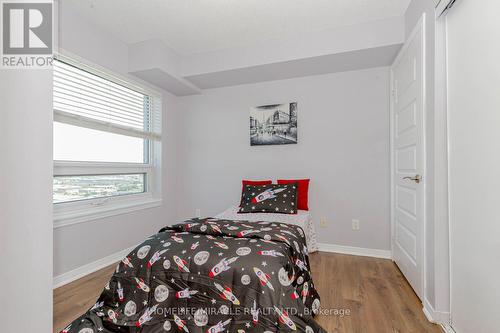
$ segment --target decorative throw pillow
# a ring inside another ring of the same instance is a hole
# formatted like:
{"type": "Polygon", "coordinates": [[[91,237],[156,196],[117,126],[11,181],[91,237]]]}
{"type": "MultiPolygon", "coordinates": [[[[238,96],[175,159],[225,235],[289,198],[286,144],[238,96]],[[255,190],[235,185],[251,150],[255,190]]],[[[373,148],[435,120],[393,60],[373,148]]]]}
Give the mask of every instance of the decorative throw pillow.
{"type": "Polygon", "coordinates": [[[297,183],[290,183],[292,184],[274,185],[246,185],[243,192],[241,201],[242,205],[239,210],[239,213],[272,213],[297,214],[297,183]]]}
{"type": "Polygon", "coordinates": [[[308,191],[310,179],[300,179],[294,180],[292,179],[288,180],[284,180],[280,179],[276,181],[278,184],[282,184],[297,183],[298,189],[297,197],[298,195],[297,209],[301,210],[305,210],[308,211],[308,191]]]}
{"type": "MultiPolygon", "coordinates": [[[[242,195],[243,193],[246,185],[268,185],[272,184],[272,180],[242,180],[242,195]]],[[[240,207],[241,207],[243,203],[241,200],[240,203],[240,207]]]]}

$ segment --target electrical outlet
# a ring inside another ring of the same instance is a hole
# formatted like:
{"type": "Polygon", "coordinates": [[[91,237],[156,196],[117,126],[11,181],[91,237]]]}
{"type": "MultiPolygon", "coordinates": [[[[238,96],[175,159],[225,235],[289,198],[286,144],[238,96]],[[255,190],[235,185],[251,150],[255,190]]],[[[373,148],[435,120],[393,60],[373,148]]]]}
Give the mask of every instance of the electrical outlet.
{"type": "Polygon", "coordinates": [[[327,228],[328,224],[328,222],[326,218],[321,218],[320,221],[320,227],[323,228],[327,228]]]}
{"type": "Polygon", "coordinates": [[[200,209],[196,209],[195,211],[195,215],[197,218],[201,218],[201,210],[200,209]]]}
{"type": "Polygon", "coordinates": [[[352,230],[360,230],[360,221],[356,219],[353,219],[352,222],[352,230]]]}

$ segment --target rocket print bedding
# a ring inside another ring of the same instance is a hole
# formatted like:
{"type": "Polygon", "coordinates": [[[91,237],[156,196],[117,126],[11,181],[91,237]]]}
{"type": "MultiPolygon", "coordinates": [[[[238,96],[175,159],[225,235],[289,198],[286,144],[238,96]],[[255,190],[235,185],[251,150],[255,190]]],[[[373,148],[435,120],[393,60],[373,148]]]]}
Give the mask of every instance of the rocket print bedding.
{"type": "Polygon", "coordinates": [[[166,228],[143,242],[118,265],[114,274],[94,306],[61,332],[68,333],[82,333],[117,332],[140,333],[179,332],[206,332],[210,333],[227,332],[247,333],[290,332],[322,333],[327,332],[314,321],[313,314],[319,309],[320,299],[310,275],[308,254],[303,230],[299,227],[275,222],[247,222],[209,218],[205,219],[194,219],[166,228]]]}

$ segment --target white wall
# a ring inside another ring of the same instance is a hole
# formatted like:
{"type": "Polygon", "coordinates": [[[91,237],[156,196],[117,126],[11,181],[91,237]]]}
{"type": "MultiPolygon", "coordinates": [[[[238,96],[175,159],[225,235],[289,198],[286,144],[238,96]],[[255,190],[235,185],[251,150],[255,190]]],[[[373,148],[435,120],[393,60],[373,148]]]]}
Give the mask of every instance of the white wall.
{"type": "Polygon", "coordinates": [[[213,215],[238,202],[241,191],[241,179],[267,179],[305,177],[311,178],[310,195],[310,206],[318,231],[318,242],[378,249],[390,250],[389,189],[389,91],[388,68],[373,69],[206,90],[201,95],[180,98],[178,104],[178,177],[177,192],[178,214],[181,219],[193,216],[196,208],[200,208],[202,215],[213,215]],[[249,109],[254,106],[294,101],[298,102],[299,141],[297,145],[251,147],[249,143],[249,109]],[[361,220],[361,231],[352,231],[351,219],[361,220]],[[330,222],[327,229],[319,229],[319,220],[322,216],[330,222]]]}
{"type": "Polygon", "coordinates": [[[457,333],[486,333],[499,331],[500,287],[499,281],[500,271],[500,219],[498,210],[500,181],[498,175],[500,168],[500,92],[500,46],[498,41],[500,34],[500,22],[498,18],[500,3],[496,0],[459,1],[448,14],[449,116],[450,160],[450,214],[452,274],[452,316],[453,326],[457,333]]]}
{"type": "MultiPolygon", "coordinates": [[[[162,227],[175,221],[175,208],[176,204],[175,189],[175,145],[176,127],[175,123],[176,97],[163,91],[163,116],[162,165],[163,169],[162,180],[163,206],[159,207],[92,221],[60,228],[54,230],[54,277],[62,274],[137,244],[150,235],[156,232],[162,227]]],[[[88,21],[71,7],[71,2],[61,1],[59,8],[59,46],[69,52],[110,70],[118,74],[126,75],[128,68],[128,49],[126,44],[108,33],[97,25],[88,21]]]]}
{"type": "Polygon", "coordinates": [[[0,265],[1,269],[0,282],[2,289],[0,300],[0,319],[2,332],[52,332],[52,156],[52,70],[18,70],[0,70],[0,265]]]}

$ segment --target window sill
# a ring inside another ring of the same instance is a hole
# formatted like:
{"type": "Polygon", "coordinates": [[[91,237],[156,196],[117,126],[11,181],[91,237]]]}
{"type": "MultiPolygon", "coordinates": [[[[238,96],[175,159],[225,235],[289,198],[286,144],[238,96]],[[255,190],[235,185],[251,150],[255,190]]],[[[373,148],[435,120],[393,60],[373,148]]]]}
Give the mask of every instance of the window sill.
{"type": "Polygon", "coordinates": [[[111,204],[103,206],[95,207],[84,209],[67,211],[63,210],[59,211],[55,210],[53,217],[53,228],[55,229],[99,219],[125,214],[137,211],[161,206],[162,202],[162,199],[147,198],[139,201],[135,200],[132,202],[123,202],[111,204]]]}

